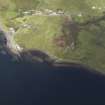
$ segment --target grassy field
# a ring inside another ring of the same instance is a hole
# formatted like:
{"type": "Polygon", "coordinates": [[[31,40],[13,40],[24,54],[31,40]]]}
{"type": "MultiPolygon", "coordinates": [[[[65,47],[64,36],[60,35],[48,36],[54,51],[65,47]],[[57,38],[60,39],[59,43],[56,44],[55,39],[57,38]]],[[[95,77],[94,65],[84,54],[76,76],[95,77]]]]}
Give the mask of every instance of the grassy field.
{"type": "MultiPolygon", "coordinates": [[[[27,16],[23,18],[19,18],[15,21],[20,21],[21,24],[32,24],[31,29],[21,28],[16,32],[16,36],[15,38],[18,44],[23,47],[29,50],[32,49],[36,49],[47,52],[50,54],[62,59],[66,59],[71,61],[83,63],[92,67],[94,67],[104,69],[105,67],[104,62],[105,64],[105,54],[104,56],[105,50],[105,39],[104,41],[105,35],[104,37],[105,31],[100,28],[100,26],[94,25],[85,26],[84,29],[80,30],[80,32],[78,32],[77,39],[77,44],[75,49],[73,50],[70,48],[67,47],[69,46],[65,44],[63,47],[56,44],[58,43],[53,40],[60,37],[63,35],[62,30],[62,25],[64,21],[65,23],[65,18],[63,17],[55,17],[39,16],[35,16],[27,17],[27,16]],[[23,20],[26,19],[26,21],[25,23],[21,20],[23,20]]],[[[101,24],[104,30],[105,25],[104,21],[103,21],[98,24],[101,24]]],[[[65,37],[65,42],[67,41],[65,37]]]]}
{"type": "Polygon", "coordinates": [[[77,0],[79,1],[71,0],[41,0],[30,0],[30,3],[29,0],[5,0],[5,4],[2,0],[0,0],[0,12],[2,21],[7,28],[14,27],[12,28],[16,29],[15,38],[14,38],[19,45],[27,50],[36,49],[46,52],[57,57],[61,59],[67,59],[67,60],[80,63],[85,64],[93,68],[99,69],[104,71],[105,67],[105,21],[104,19],[98,20],[98,18],[105,15],[104,13],[105,9],[105,0],[77,0]],[[29,11],[27,10],[31,10],[34,9],[42,11],[46,9],[49,9],[53,11],[62,10],[64,13],[70,15],[68,16],[43,16],[45,15],[37,16],[28,15],[26,16],[18,16],[20,12],[29,11]],[[77,24],[84,23],[87,21],[90,21],[95,20],[96,18],[96,21],[92,23],[81,26],[77,24]]]}

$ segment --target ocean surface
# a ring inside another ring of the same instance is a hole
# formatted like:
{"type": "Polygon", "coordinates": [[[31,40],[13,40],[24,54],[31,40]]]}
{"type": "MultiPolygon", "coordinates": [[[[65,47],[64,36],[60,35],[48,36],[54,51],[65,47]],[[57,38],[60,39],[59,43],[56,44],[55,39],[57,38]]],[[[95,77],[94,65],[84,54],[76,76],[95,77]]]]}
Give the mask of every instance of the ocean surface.
{"type": "Polygon", "coordinates": [[[53,67],[53,66],[42,63],[43,64],[37,63],[30,63],[25,61],[21,62],[16,62],[9,60],[12,58],[8,55],[0,55],[0,105],[105,105],[105,77],[102,75],[95,72],[92,72],[85,68],[77,67],[53,67]]]}

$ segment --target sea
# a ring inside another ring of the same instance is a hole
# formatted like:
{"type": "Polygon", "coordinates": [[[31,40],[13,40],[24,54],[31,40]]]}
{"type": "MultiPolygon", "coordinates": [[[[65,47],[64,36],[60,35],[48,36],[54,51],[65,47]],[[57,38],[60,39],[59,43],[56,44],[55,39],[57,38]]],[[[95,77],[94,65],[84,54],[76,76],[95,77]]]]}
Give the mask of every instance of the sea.
{"type": "Polygon", "coordinates": [[[75,65],[66,67],[58,67],[46,64],[47,63],[35,63],[24,61],[19,62],[15,61],[12,60],[11,56],[7,55],[0,54],[0,105],[105,105],[105,76],[101,74],[94,71],[88,70],[87,68],[77,67],[75,65]]]}

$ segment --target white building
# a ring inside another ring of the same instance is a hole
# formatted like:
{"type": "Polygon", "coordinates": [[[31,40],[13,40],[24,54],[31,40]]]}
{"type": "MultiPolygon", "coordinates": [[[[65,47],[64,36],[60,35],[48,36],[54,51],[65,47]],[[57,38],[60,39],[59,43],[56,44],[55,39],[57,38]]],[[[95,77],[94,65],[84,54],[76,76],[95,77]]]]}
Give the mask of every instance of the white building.
{"type": "Polygon", "coordinates": [[[44,14],[40,11],[37,11],[36,10],[35,15],[41,15],[44,14]]]}
{"type": "Polygon", "coordinates": [[[59,14],[55,12],[50,13],[52,14],[48,14],[51,16],[58,16],[59,14]]]}
{"type": "Polygon", "coordinates": [[[102,10],[102,8],[100,7],[97,9],[102,10]]]}
{"type": "Polygon", "coordinates": [[[96,6],[92,6],[92,9],[96,9],[96,6]]]}
{"type": "Polygon", "coordinates": [[[23,27],[24,28],[31,29],[33,27],[29,24],[23,24],[22,28],[23,27]]]}
{"type": "Polygon", "coordinates": [[[48,13],[52,13],[53,11],[49,9],[45,9],[44,11],[48,13]]]}
{"type": "Polygon", "coordinates": [[[78,17],[82,17],[82,13],[80,13],[79,12],[78,17]]]}
{"type": "Polygon", "coordinates": [[[64,12],[60,10],[56,13],[60,14],[64,14],[64,12]]]}
{"type": "Polygon", "coordinates": [[[23,12],[24,15],[28,15],[32,12],[28,11],[23,12]]]}

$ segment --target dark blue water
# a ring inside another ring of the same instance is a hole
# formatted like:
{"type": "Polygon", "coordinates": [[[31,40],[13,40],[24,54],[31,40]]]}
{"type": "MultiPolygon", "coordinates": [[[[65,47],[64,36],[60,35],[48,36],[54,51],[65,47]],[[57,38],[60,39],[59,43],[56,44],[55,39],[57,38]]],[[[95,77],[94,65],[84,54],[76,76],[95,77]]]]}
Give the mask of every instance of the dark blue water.
{"type": "Polygon", "coordinates": [[[49,65],[45,64],[40,64],[36,63],[34,64],[26,62],[14,62],[10,61],[11,56],[6,56],[0,55],[0,105],[105,105],[105,77],[100,74],[94,73],[96,72],[90,72],[87,70],[83,68],[71,67],[53,67],[49,65]]]}

